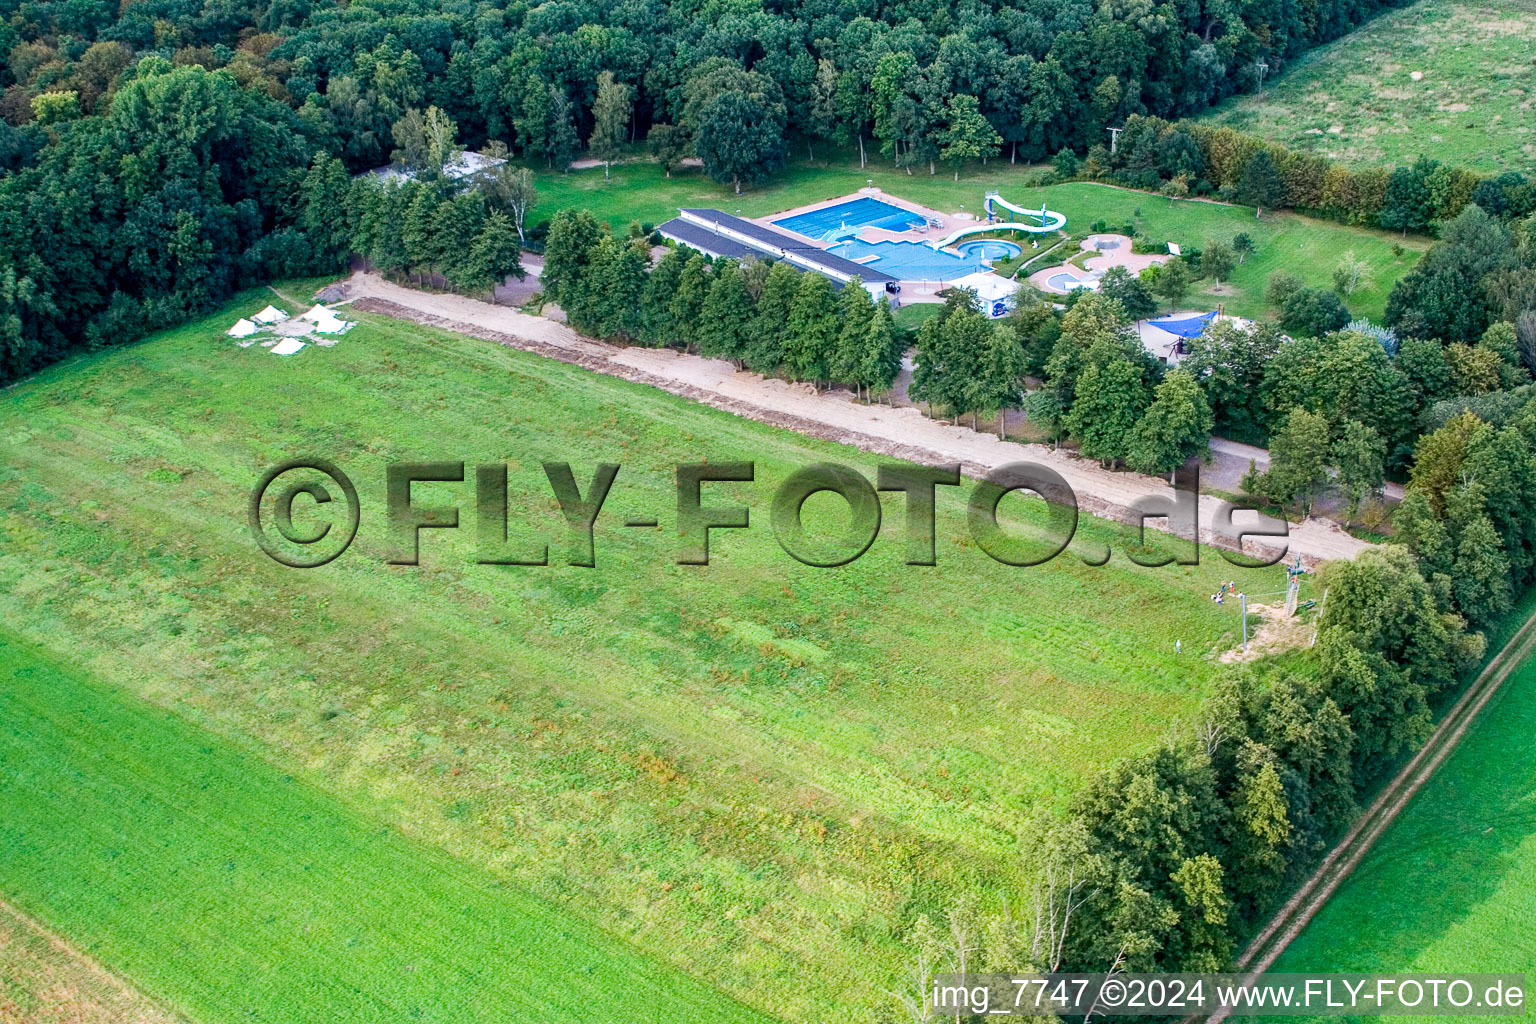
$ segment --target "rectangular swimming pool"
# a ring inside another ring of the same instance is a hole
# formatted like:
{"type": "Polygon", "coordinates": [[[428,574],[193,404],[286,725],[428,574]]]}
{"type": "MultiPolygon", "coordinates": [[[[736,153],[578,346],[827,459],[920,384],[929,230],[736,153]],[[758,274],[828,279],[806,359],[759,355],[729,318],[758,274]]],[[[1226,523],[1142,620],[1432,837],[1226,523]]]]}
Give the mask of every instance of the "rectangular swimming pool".
{"type": "Polygon", "coordinates": [[[775,226],[815,239],[823,239],[831,233],[845,228],[878,227],[893,231],[902,231],[921,226],[926,222],[924,217],[880,200],[866,196],[836,205],[774,221],[775,226]]]}
{"type": "Polygon", "coordinates": [[[925,244],[911,241],[884,241],[868,242],[858,239],[852,239],[837,244],[828,249],[830,253],[868,265],[899,280],[910,281],[931,281],[952,280],[988,268],[986,259],[957,256],[952,253],[936,250],[925,244]]]}

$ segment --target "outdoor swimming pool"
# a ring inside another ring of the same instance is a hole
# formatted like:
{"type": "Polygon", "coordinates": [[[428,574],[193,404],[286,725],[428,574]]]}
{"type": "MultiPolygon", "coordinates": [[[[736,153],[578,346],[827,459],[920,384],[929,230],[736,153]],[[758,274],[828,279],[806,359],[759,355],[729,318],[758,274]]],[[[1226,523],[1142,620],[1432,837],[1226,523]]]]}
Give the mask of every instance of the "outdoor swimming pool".
{"type": "Polygon", "coordinates": [[[937,250],[926,244],[910,241],[884,241],[868,242],[858,239],[851,239],[828,248],[828,252],[867,265],[902,281],[930,281],[953,280],[987,268],[986,262],[978,256],[958,256],[949,252],[937,250]]]}
{"type": "Polygon", "coordinates": [[[878,227],[893,231],[904,231],[925,225],[925,218],[889,203],[867,196],[774,221],[775,226],[812,238],[821,239],[845,227],[878,227]]]}
{"type": "Polygon", "coordinates": [[[1022,254],[1022,247],[1016,243],[1003,240],[983,239],[960,243],[956,247],[959,252],[968,257],[996,260],[1011,258],[1022,254]]]}

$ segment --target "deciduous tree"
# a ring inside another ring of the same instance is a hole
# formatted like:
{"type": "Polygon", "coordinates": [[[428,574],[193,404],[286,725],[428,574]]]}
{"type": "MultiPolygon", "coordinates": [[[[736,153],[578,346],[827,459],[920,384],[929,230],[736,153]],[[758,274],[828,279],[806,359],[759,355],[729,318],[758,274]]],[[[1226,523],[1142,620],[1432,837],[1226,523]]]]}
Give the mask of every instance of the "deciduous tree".
{"type": "Polygon", "coordinates": [[[1156,387],[1153,401],[1135,425],[1126,454],[1126,462],[1131,469],[1150,474],[1171,473],[1192,457],[1209,458],[1209,438],[1215,421],[1212,412],[1196,378],[1186,370],[1173,370],[1156,387]]]}
{"type": "Polygon", "coordinates": [[[593,126],[589,141],[589,147],[596,158],[604,162],[605,180],[609,178],[612,161],[618,157],[626,140],[632,115],[633,91],[629,84],[617,81],[611,71],[604,70],[597,78],[597,94],[592,110],[593,126]]]}

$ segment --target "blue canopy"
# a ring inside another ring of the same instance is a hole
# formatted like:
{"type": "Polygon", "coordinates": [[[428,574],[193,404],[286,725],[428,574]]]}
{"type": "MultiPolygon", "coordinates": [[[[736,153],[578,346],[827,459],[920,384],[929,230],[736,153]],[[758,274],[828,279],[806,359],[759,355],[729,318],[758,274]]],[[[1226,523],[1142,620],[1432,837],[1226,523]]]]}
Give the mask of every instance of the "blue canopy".
{"type": "Polygon", "coordinates": [[[1168,333],[1184,338],[1189,338],[1200,335],[1204,330],[1218,315],[1216,310],[1196,317],[1180,320],[1156,321],[1148,321],[1149,325],[1154,326],[1168,333]]]}

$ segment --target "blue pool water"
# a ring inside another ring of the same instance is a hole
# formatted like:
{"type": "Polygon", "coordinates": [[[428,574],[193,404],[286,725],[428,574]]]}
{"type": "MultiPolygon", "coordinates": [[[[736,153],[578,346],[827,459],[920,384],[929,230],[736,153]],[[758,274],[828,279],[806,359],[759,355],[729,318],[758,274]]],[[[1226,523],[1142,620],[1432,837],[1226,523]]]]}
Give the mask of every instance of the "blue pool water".
{"type": "Polygon", "coordinates": [[[988,261],[978,256],[958,256],[948,252],[936,250],[925,244],[911,241],[885,241],[867,242],[860,239],[851,239],[832,246],[828,251],[835,255],[860,262],[900,280],[912,281],[921,280],[952,280],[979,270],[988,269],[988,261]]]}
{"type": "Polygon", "coordinates": [[[1064,272],[1052,276],[1045,281],[1048,287],[1059,292],[1065,292],[1082,288],[1096,290],[1097,286],[1096,282],[1081,280],[1068,273],[1064,272]]]}
{"type": "Polygon", "coordinates": [[[992,260],[1007,259],[1020,255],[1023,247],[1015,243],[1002,240],[984,239],[959,243],[956,247],[964,256],[992,260]]]}
{"type": "Polygon", "coordinates": [[[878,227],[893,231],[904,231],[923,225],[925,218],[893,205],[867,196],[840,204],[775,221],[776,226],[811,238],[820,239],[843,227],[878,227]]]}

